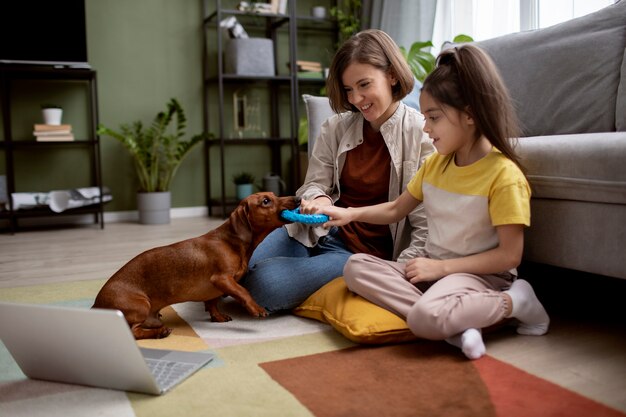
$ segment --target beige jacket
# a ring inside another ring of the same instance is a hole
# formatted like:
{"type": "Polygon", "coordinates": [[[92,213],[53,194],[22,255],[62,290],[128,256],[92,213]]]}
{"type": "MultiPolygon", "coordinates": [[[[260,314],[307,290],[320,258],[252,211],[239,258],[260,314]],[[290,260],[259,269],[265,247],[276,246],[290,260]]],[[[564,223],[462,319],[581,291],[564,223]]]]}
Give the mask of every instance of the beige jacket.
{"type": "MultiPolygon", "coordinates": [[[[345,162],[346,152],[363,143],[363,125],[364,119],[361,113],[346,112],[329,118],[322,124],[320,134],[315,142],[304,184],[297,190],[296,195],[308,201],[322,195],[330,196],[334,204],[341,194],[339,179],[345,162]]],[[[434,150],[431,139],[423,131],[423,116],[416,110],[401,103],[395,113],[382,125],[380,130],[391,155],[392,165],[389,183],[389,201],[394,200],[400,195],[423,162],[434,150]]],[[[424,254],[424,248],[427,232],[427,226],[423,208],[421,204],[400,222],[389,225],[394,245],[393,260],[405,261],[424,254]]],[[[289,235],[308,247],[313,247],[320,237],[328,233],[327,229],[295,223],[286,225],[289,235]]]]}

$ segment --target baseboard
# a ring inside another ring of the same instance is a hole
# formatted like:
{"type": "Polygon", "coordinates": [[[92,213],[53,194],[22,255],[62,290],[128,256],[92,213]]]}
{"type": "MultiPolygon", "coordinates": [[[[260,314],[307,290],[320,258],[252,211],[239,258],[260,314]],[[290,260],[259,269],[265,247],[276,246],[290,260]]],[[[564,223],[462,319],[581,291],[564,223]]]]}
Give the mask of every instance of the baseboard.
{"type": "MultiPolygon", "coordinates": [[[[94,214],[82,214],[73,216],[50,216],[27,218],[20,218],[20,226],[27,227],[47,227],[45,226],[55,227],[63,225],[83,225],[94,224],[94,214]]],[[[170,215],[171,219],[180,218],[203,217],[208,216],[208,208],[204,206],[189,207],[171,208],[170,215]]],[[[139,219],[138,211],[133,210],[129,211],[116,211],[104,212],[104,223],[133,222],[137,222],[139,219]]],[[[6,222],[0,222],[0,230],[5,227],[8,227],[8,221],[6,222]]]]}
{"type": "MultiPolygon", "coordinates": [[[[188,207],[172,208],[170,211],[170,218],[176,218],[205,217],[208,215],[208,208],[205,206],[200,206],[196,207],[188,207]]],[[[134,210],[129,211],[120,211],[104,212],[104,220],[105,224],[108,223],[124,222],[129,221],[139,221],[139,216],[138,211],[134,210]]]]}

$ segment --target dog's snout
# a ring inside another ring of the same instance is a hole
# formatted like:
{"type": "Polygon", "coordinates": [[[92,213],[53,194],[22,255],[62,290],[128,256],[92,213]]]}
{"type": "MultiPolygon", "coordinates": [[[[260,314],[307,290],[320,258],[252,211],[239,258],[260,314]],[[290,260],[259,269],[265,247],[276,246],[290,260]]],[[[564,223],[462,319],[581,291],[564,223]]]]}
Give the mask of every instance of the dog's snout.
{"type": "Polygon", "coordinates": [[[278,204],[281,209],[291,210],[296,208],[298,206],[299,202],[299,198],[295,196],[288,196],[284,197],[280,197],[278,198],[279,204],[278,204]]]}

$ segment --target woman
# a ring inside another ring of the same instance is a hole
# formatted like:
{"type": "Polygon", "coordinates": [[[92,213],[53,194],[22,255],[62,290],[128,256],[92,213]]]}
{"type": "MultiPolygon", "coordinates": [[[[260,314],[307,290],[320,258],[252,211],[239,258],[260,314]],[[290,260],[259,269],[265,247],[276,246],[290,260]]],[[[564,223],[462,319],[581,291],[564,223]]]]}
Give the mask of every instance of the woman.
{"type": "MultiPolygon", "coordinates": [[[[387,34],[379,30],[366,30],[355,35],[343,44],[333,59],[327,81],[327,90],[331,106],[336,114],[323,123],[312,154],[304,184],[296,193],[302,200],[300,209],[303,214],[313,213],[324,206],[356,207],[389,201],[398,197],[426,157],[433,152],[432,142],[423,131],[423,116],[400,101],[413,89],[414,78],[398,47],[387,34]]],[[[356,223],[327,230],[300,224],[290,224],[273,232],[257,248],[250,259],[248,275],[240,282],[258,303],[271,313],[296,307],[326,283],[342,274],[347,259],[354,253],[365,253],[391,260],[409,260],[422,252],[426,235],[426,223],[420,206],[392,225],[374,226],[356,223]]]]}

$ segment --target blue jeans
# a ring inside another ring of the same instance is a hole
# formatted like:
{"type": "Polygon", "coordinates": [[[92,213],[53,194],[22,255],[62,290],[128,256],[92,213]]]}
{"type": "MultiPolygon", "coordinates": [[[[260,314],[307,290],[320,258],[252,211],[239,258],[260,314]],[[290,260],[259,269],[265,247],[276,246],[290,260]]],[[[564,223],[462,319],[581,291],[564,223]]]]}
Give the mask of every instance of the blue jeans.
{"type": "Polygon", "coordinates": [[[338,236],[338,228],[332,228],[327,236],[322,237],[314,248],[308,248],[289,236],[285,228],[281,227],[272,232],[257,246],[250,260],[248,273],[240,280],[240,284],[248,290],[255,301],[270,313],[297,307],[313,293],[325,284],[335,278],[343,275],[343,269],[347,259],[353,254],[346,247],[338,236]]]}

